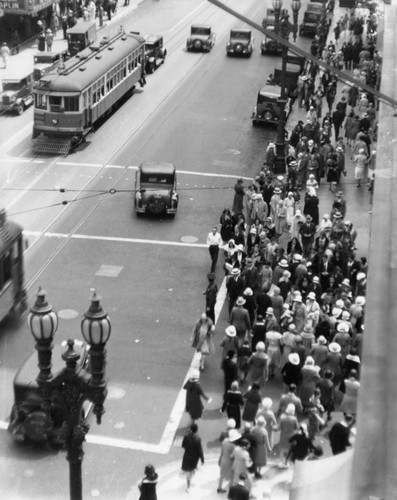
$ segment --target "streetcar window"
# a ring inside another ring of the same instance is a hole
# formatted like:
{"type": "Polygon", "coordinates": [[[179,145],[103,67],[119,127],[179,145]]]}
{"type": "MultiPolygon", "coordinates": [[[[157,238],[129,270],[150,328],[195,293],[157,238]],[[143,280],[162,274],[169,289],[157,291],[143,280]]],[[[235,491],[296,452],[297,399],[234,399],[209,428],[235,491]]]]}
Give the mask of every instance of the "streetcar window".
{"type": "Polygon", "coordinates": [[[37,109],[47,109],[47,95],[45,94],[36,94],[35,104],[37,109]]]}
{"type": "Polygon", "coordinates": [[[12,274],[11,269],[12,269],[11,260],[11,250],[9,250],[0,260],[0,291],[4,287],[7,282],[11,279],[12,274]]]}
{"type": "Polygon", "coordinates": [[[79,97],[77,96],[64,96],[64,107],[65,111],[73,112],[74,111],[79,111],[79,97]]]}
{"type": "Polygon", "coordinates": [[[50,111],[55,112],[61,111],[62,107],[62,97],[60,96],[56,96],[50,95],[49,98],[50,111]]]}

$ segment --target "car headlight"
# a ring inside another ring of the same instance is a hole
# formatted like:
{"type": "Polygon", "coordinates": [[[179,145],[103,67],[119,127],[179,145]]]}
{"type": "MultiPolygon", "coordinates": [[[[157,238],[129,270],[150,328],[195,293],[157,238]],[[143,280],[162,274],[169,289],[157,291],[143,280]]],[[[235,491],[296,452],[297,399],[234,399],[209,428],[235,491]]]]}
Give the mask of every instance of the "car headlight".
{"type": "Polygon", "coordinates": [[[53,119],[51,120],[53,125],[57,125],[58,124],[58,120],[57,119],[53,119]]]}
{"type": "Polygon", "coordinates": [[[15,102],[16,100],[16,96],[12,96],[11,98],[11,102],[15,102]]]}
{"type": "Polygon", "coordinates": [[[142,196],[142,193],[138,191],[136,194],[136,196],[137,200],[141,200],[142,196]]]}

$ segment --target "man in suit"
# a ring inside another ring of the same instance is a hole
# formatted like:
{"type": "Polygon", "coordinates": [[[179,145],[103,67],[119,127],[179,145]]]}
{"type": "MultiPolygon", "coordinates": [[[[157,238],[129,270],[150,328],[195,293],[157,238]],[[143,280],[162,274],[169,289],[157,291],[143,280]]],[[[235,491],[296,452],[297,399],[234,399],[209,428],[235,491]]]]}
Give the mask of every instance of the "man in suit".
{"type": "Polygon", "coordinates": [[[241,473],[239,477],[239,482],[236,484],[230,487],[228,495],[228,499],[231,500],[249,500],[250,494],[249,490],[248,489],[245,485],[245,483],[247,479],[247,474],[245,473],[241,473]]]}
{"type": "Polygon", "coordinates": [[[230,317],[230,324],[236,328],[237,335],[240,345],[241,345],[246,335],[251,328],[251,323],[248,311],[243,307],[246,301],[243,297],[238,297],[236,301],[236,305],[232,309],[230,317]]]}
{"type": "Polygon", "coordinates": [[[332,427],[329,432],[329,438],[332,451],[334,456],[346,451],[347,447],[352,445],[349,440],[350,434],[350,430],[354,422],[354,418],[350,415],[346,415],[345,419],[340,422],[336,422],[332,427]]]}
{"type": "Polygon", "coordinates": [[[234,268],[231,272],[231,274],[227,282],[226,286],[229,299],[229,313],[230,315],[233,308],[238,297],[242,295],[245,285],[244,279],[240,276],[240,269],[234,268]]]}

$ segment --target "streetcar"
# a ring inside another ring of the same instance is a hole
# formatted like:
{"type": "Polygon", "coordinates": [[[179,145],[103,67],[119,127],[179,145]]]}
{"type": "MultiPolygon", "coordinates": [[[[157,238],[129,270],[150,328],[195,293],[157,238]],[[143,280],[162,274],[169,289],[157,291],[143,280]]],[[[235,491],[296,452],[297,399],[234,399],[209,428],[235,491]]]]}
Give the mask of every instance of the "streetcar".
{"type": "Polygon", "coordinates": [[[7,219],[5,210],[3,208],[0,212],[0,321],[4,319],[10,312],[16,312],[19,316],[26,308],[26,293],[24,287],[23,235],[21,227],[16,223],[7,219]]]}
{"type": "Polygon", "coordinates": [[[111,38],[104,37],[99,43],[94,43],[41,78],[34,92],[34,109],[33,130],[34,148],[36,152],[62,154],[67,154],[72,148],[85,141],[88,134],[92,132],[96,126],[109,115],[127,98],[131,96],[137,84],[145,86],[145,39],[136,33],[126,33],[122,31],[111,38]]]}

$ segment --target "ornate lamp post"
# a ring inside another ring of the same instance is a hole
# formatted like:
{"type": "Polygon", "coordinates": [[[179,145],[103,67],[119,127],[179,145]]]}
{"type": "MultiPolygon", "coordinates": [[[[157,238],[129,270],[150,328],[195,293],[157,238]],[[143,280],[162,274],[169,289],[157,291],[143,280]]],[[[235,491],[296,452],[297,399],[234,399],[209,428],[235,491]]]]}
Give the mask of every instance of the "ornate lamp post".
{"type": "MultiPolygon", "coordinates": [[[[278,124],[276,143],[276,151],[275,174],[284,174],[286,170],[285,159],[285,124],[286,120],[285,113],[285,105],[287,101],[286,74],[288,47],[283,45],[282,50],[281,92],[279,101],[280,107],[280,120],[278,124]]],[[[275,32],[287,41],[292,30],[295,41],[298,27],[298,13],[301,6],[300,0],[292,0],[292,6],[294,23],[292,26],[289,20],[289,15],[287,10],[282,8],[282,0],[273,0],[273,7],[275,14],[275,32]]]]}
{"type": "Polygon", "coordinates": [[[85,420],[83,412],[83,406],[86,401],[91,401],[94,405],[93,411],[99,425],[104,411],[104,403],[107,393],[105,377],[106,352],[105,347],[111,332],[111,325],[109,317],[100,304],[100,298],[93,289],[90,308],[83,316],[81,323],[81,330],[84,338],[90,347],[89,357],[90,369],[77,364],[82,355],[74,350],[74,340],[68,339],[67,344],[67,351],[61,355],[67,366],[54,376],[51,371],[52,341],[58,326],[58,320],[56,314],[46,300],[44,291],[39,288],[35,304],[31,309],[27,319],[30,330],[36,341],[36,349],[38,353],[38,366],[40,370],[37,380],[40,393],[43,399],[42,409],[48,413],[56,405],[61,411],[63,421],[59,438],[65,445],[69,467],[70,500],[82,500],[82,475],[83,443],[89,427],[85,420]]]}
{"type": "Polygon", "coordinates": [[[327,8],[326,6],[327,0],[322,0],[322,8],[320,24],[319,24],[317,32],[319,41],[319,57],[321,57],[323,50],[324,50],[328,34],[328,31],[329,27],[327,19],[327,8]]]}

